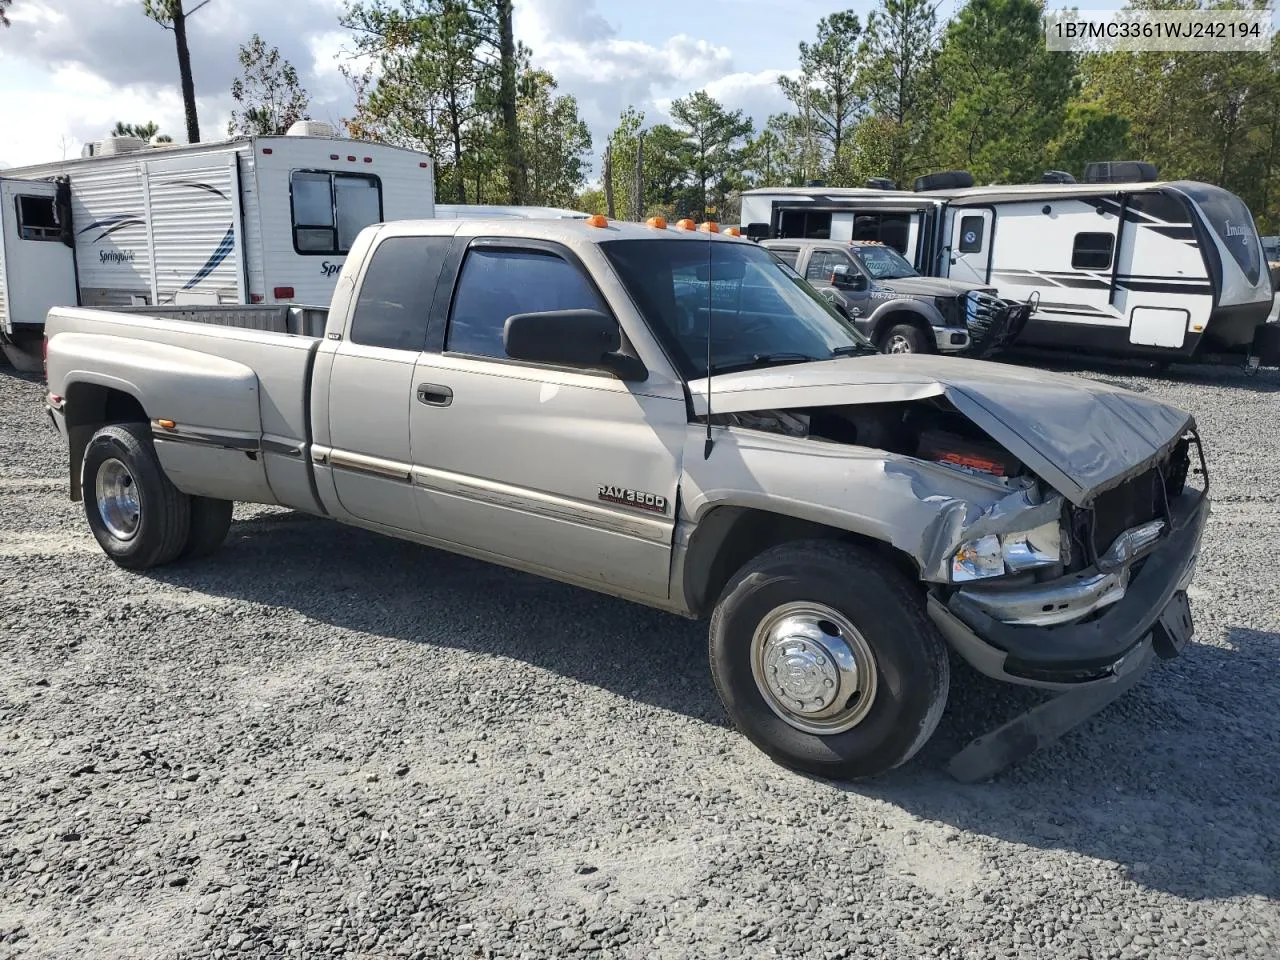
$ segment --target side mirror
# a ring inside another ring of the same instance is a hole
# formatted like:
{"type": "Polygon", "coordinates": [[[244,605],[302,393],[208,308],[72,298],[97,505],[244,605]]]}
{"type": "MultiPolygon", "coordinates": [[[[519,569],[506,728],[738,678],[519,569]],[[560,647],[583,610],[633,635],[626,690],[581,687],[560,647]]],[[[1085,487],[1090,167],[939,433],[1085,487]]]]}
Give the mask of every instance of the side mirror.
{"type": "Polygon", "coordinates": [[[757,242],[761,240],[768,239],[771,231],[770,224],[757,222],[747,224],[744,233],[747,238],[757,242]]]}
{"type": "Polygon", "coordinates": [[[639,359],[621,353],[621,330],[615,319],[598,311],[582,309],[519,314],[509,317],[504,324],[503,339],[506,352],[511,359],[560,366],[607,371],[624,380],[645,380],[648,373],[639,359]]]}
{"type": "Polygon", "coordinates": [[[867,284],[866,278],[860,273],[851,273],[849,267],[844,264],[834,266],[830,282],[834,286],[842,289],[857,290],[862,290],[866,288],[867,284]]]}

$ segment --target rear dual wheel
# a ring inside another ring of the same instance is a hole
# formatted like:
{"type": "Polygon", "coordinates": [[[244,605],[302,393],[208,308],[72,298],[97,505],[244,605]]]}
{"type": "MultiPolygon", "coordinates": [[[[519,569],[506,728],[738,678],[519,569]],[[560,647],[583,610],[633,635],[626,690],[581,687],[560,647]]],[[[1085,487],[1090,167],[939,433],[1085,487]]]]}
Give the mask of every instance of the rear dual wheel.
{"type": "Polygon", "coordinates": [[[921,598],[906,578],[868,550],[840,542],[812,541],[784,545],[765,552],[742,569],[727,586],[712,618],[709,647],[713,678],[724,705],[737,726],[756,745],[784,766],[834,779],[871,777],[905,763],[929,740],[941,717],[949,690],[949,662],[945,644],[925,615],[921,598]]]}
{"type": "Polygon", "coordinates": [[[224,540],[230,524],[233,505],[227,501],[187,495],[176,489],[165,474],[156,455],[148,424],[137,423],[111,424],[97,431],[85,449],[82,477],[84,508],[90,528],[105,553],[121,567],[138,570],[161,566],[179,559],[202,557],[214,551],[224,540]]]}

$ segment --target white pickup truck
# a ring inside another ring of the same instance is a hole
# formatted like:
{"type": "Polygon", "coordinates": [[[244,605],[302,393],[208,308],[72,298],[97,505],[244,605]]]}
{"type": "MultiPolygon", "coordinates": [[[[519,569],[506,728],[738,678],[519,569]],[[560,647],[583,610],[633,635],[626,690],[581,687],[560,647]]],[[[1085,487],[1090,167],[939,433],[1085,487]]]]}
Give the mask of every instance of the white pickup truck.
{"type": "Polygon", "coordinates": [[[956,777],[977,780],[1071,726],[1131,685],[1156,656],[1175,657],[1192,633],[1187,596],[1209,507],[1200,443],[1191,416],[1153,399],[1090,381],[978,361],[880,354],[809,286],[760,246],[718,233],[592,220],[395,222],[365,229],[346,260],[322,335],[237,328],[253,311],[195,314],[188,320],[75,308],[52,310],[47,326],[48,411],[69,444],[70,486],[103,550],[120,566],[142,569],[212,552],[226,536],[233,501],[278,504],[710,621],[710,670],[728,713],[745,734],[780,763],[839,779],[875,774],[907,761],[934,732],[949,694],[950,648],[985,675],[1062,694],[971,745],[951,762],[956,777]]]}

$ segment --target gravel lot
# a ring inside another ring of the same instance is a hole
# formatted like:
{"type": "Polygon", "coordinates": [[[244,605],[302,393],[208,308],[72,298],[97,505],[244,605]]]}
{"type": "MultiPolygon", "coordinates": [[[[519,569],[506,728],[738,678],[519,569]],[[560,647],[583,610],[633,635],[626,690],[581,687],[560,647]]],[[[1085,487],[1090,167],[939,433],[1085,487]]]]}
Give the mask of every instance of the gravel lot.
{"type": "Polygon", "coordinates": [[[207,561],[146,576],[124,573],[105,560],[66,491],[64,452],[41,412],[39,382],[0,373],[0,957],[617,957],[1276,958],[1280,948],[1280,376],[1192,369],[1154,380],[1127,370],[1085,371],[1169,399],[1197,414],[1206,440],[1216,504],[1193,596],[1199,641],[1094,720],[987,785],[956,786],[940,770],[946,755],[1026,702],[962,672],[939,737],[913,764],[875,783],[841,787],[777,768],[728,727],[707,675],[704,627],[635,606],[287,512],[241,508],[226,549],[207,561]]]}

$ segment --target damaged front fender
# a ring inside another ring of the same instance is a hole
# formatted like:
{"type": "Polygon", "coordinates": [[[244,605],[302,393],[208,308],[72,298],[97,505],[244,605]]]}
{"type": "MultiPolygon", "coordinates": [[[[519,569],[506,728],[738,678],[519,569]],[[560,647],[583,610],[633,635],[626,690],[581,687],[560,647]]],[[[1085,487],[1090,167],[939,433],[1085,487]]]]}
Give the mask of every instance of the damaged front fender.
{"type": "Polygon", "coordinates": [[[949,582],[951,561],[961,545],[987,536],[1024,532],[1061,519],[1065,500],[1056,493],[1042,499],[1035,485],[1030,484],[995,501],[983,504],[953,499],[940,505],[934,521],[924,531],[917,553],[923,579],[940,583],[949,582]]]}

